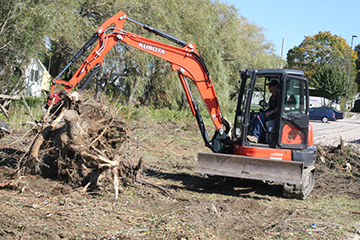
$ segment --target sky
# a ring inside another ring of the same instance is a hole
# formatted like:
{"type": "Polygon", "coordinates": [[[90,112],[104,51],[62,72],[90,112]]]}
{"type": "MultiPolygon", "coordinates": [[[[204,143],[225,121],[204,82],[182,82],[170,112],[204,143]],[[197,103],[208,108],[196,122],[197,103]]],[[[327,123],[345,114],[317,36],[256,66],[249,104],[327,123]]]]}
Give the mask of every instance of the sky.
{"type": "Polygon", "coordinates": [[[322,31],[330,31],[332,35],[338,35],[345,39],[350,47],[353,34],[359,36],[353,39],[353,48],[360,43],[360,0],[267,0],[219,0],[219,1],[236,7],[241,15],[247,18],[249,22],[257,25],[263,27],[263,32],[267,40],[272,42],[275,46],[276,54],[281,56],[283,43],[283,39],[285,39],[284,56],[285,61],[288,50],[296,46],[300,45],[306,36],[313,36],[322,31]]]}

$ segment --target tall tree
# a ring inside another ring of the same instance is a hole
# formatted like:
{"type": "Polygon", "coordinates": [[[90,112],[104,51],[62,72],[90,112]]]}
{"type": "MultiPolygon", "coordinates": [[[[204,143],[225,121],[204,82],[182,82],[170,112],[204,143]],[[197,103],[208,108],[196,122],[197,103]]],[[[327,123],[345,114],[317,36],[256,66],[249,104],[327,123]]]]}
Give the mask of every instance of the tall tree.
{"type": "Polygon", "coordinates": [[[0,80],[2,83],[0,87],[0,93],[10,93],[13,88],[18,85],[24,72],[24,68],[31,58],[35,56],[37,52],[45,50],[45,45],[43,39],[44,35],[47,30],[46,17],[44,17],[45,5],[38,1],[24,0],[0,0],[0,80]]]}
{"type": "Polygon", "coordinates": [[[355,62],[356,66],[355,74],[356,76],[356,81],[359,91],[360,89],[360,43],[359,45],[355,46],[355,51],[356,57],[357,57],[355,62]]]}
{"type": "Polygon", "coordinates": [[[340,65],[345,67],[347,62],[350,51],[350,47],[346,42],[341,36],[333,35],[328,31],[324,31],[317,34],[313,36],[306,36],[300,45],[290,49],[287,55],[287,67],[291,68],[304,70],[305,74],[310,80],[312,75],[327,63],[331,63],[340,65]]]}
{"type": "MultiPolygon", "coordinates": [[[[274,45],[265,38],[262,28],[251,23],[239,13],[235,7],[212,0],[184,0],[180,2],[175,0],[134,0],[130,2],[126,0],[104,0],[100,2],[96,0],[40,0],[36,1],[28,0],[0,0],[5,3],[0,6],[2,19],[9,15],[9,21],[3,21],[0,26],[11,26],[17,30],[24,26],[25,35],[21,33],[10,35],[15,39],[10,44],[8,40],[2,40],[4,35],[0,31],[0,50],[7,48],[12,44],[18,44],[15,48],[22,52],[12,59],[22,59],[21,57],[41,56],[44,64],[49,67],[53,76],[57,76],[60,71],[77,51],[91,36],[100,24],[117,12],[122,10],[131,18],[159,29],[185,41],[195,43],[199,52],[203,56],[216,85],[216,90],[222,106],[229,105],[229,94],[235,91],[239,77],[237,72],[241,69],[252,68],[271,68],[280,66],[282,59],[274,54],[274,45]],[[30,49],[26,53],[24,49],[30,49]]],[[[144,103],[156,106],[161,106],[156,103],[157,96],[161,95],[161,101],[167,105],[177,108],[184,106],[182,87],[177,77],[167,62],[123,44],[119,42],[108,54],[104,59],[103,71],[96,77],[98,89],[103,89],[116,82],[120,82],[126,86],[123,92],[130,103],[141,97],[145,99],[144,103]]],[[[137,25],[127,22],[124,27],[126,31],[130,31],[145,37],[166,43],[173,44],[167,40],[146,31],[137,25]]],[[[64,74],[63,79],[69,79],[75,70],[86,56],[86,54],[64,74]]],[[[24,60],[18,63],[23,69],[26,65],[24,60]]],[[[3,67],[8,61],[0,59],[0,63],[3,67]]],[[[191,89],[195,86],[190,81],[191,89]]],[[[194,90],[194,96],[198,91],[194,90]]],[[[90,89],[95,87],[90,85],[90,89]]]]}
{"type": "Polygon", "coordinates": [[[336,100],[338,96],[344,95],[346,90],[346,81],[345,81],[347,74],[343,67],[336,64],[325,63],[312,77],[312,79],[315,87],[320,91],[322,96],[327,98],[331,100],[336,100]]]}
{"type": "MultiPolygon", "coordinates": [[[[310,81],[310,86],[315,87],[321,85],[319,82],[315,82],[313,78],[320,70],[324,65],[329,64],[333,66],[339,66],[345,70],[348,69],[349,61],[351,61],[351,73],[355,72],[355,65],[356,55],[354,51],[349,60],[351,48],[341,36],[333,35],[328,31],[323,31],[311,37],[307,35],[300,45],[290,49],[287,55],[287,68],[302,69],[310,81]]],[[[355,74],[351,74],[351,78],[349,80],[349,85],[348,92],[349,96],[353,96],[357,91],[357,86],[355,83],[355,74]]],[[[344,77],[342,81],[347,82],[347,77],[344,77]]],[[[319,76],[317,75],[317,81],[319,80],[319,76]]]]}
{"type": "MultiPolygon", "coordinates": [[[[248,68],[266,68],[279,67],[281,63],[281,58],[275,55],[272,43],[266,40],[261,28],[248,22],[248,20],[240,15],[234,7],[211,0],[185,0],[181,2],[170,0],[166,1],[160,0],[147,1],[143,0],[133,1],[131,5],[121,1],[114,2],[112,10],[125,11],[130,18],[159,29],[188,42],[196,43],[198,52],[203,56],[215,83],[215,87],[222,106],[228,105],[230,93],[235,91],[239,77],[238,70],[248,68]]],[[[138,91],[135,94],[151,103],[157,97],[146,97],[151,96],[165,95],[167,100],[173,106],[183,106],[182,88],[176,74],[172,72],[170,66],[167,62],[155,58],[140,51],[123,46],[123,52],[121,60],[126,62],[122,74],[128,74],[127,66],[134,67],[134,63],[138,63],[136,68],[141,80],[132,91],[138,91]]],[[[134,24],[126,23],[125,26],[127,30],[152,39],[170,44],[171,42],[145,31],[134,24]]],[[[127,76],[126,81],[129,87],[134,80],[127,76]]],[[[114,57],[106,59],[112,62],[117,61],[114,57]]],[[[197,91],[192,91],[196,95],[197,91]]]]}

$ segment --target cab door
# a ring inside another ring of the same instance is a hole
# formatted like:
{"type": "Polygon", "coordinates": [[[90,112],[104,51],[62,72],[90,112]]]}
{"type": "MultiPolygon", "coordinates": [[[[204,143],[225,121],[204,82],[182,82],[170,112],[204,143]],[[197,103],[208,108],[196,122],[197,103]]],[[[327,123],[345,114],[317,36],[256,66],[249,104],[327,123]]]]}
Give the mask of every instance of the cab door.
{"type": "Polygon", "coordinates": [[[281,148],[299,149],[303,149],[307,147],[308,138],[309,118],[309,105],[308,82],[303,78],[288,76],[284,77],[283,85],[281,113],[279,125],[280,127],[278,143],[281,148]]]}

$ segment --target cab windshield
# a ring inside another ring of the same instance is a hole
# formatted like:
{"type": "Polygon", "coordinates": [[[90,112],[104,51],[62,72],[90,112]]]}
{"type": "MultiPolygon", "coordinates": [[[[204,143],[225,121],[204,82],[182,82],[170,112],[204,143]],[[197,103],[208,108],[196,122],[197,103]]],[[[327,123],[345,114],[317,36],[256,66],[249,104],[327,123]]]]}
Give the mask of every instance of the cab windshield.
{"type": "Polygon", "coordinates": [[[290,78],[286,80],[285,95],[285,100],[284,104],[283,113],[285,115],[290,115],[295,113],[299,113],[306,114],[307,110],[306,108],[307,104],[306,91],[306,85],[304,81],[294,78],[290,78]]]}

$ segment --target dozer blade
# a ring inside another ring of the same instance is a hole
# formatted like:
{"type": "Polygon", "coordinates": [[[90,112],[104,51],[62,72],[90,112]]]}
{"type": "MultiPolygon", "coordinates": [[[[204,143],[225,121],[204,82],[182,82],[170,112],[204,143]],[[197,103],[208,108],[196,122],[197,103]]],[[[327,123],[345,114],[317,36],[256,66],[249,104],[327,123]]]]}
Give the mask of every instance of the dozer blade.
{"type": "Polygon", "coordinates": [[[234,177],[239,178],[259,180],[270,181],[293,184],[302,184],[303,167],[303,163],[291,161],[270,159],[258,158],[246,156],[212,153],[208,153],[198,152],[197,165],[195,172],[199,173],[212,175],[234,177]]]}

